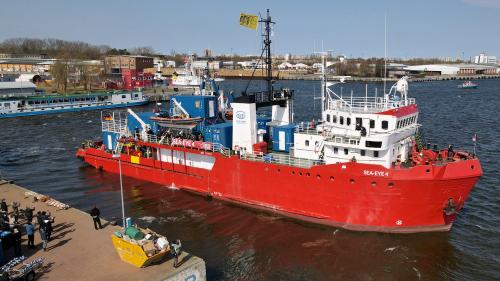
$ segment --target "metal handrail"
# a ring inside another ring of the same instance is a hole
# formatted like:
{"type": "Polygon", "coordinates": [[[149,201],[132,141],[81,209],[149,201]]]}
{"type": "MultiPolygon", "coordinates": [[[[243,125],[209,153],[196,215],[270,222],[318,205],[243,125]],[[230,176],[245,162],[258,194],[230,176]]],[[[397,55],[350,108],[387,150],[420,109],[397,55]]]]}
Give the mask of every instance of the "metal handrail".
{"type": "Polygon", "coordinates": [[[316,165],[323,165],[326,163],[322,160],[313,160],[293,157],[289,155],[284,155],[280,154],[272,153],[261,155],[254,154],[250,153],[242,153],[239,158],[246,160],[262,162],[282,165],[298,167],[303,168],[309,168],[316,165]]]}
{"type": "Polygon", "coordinates": [[[127,120],[125,119],[121,119],[117,120],[103,120],[102,123],[102,131],[112,132],[117,133],[124,134],[127,129],[127,120]]]}
{"type": "MultiPolygon", "coordinates": [[[[383,97],[352,97],[351,99],[347,98],[342,100],[338,99],[329,100],[327,109],[332,110],[338,110],[350,112],[361,113],[372,113],[399,107],[406,106],[404,101],[400,101],[390,100],[386,102],[383,97]]],[[[407,98],[408,105],[415,104],[416,102],[414,98],[407,98]]]]}

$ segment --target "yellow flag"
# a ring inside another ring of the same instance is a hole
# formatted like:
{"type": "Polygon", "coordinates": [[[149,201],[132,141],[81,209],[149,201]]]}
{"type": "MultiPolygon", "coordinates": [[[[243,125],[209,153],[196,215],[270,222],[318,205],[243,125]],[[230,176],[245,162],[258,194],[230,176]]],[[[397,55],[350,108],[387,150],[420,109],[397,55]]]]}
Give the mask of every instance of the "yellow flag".
{"type": "Polygon", "coordinates": [[[252,29],[256,30],[258,25],[258,16],[256,15],[247,14],[241,13],[240,16],[240,25],[252,29]]]}

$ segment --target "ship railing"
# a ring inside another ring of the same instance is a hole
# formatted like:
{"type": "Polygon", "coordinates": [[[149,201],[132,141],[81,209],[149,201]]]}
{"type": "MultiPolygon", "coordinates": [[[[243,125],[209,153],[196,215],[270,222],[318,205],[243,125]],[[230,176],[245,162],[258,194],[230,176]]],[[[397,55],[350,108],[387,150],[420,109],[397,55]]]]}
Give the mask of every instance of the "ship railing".
{"type": "Polygon", "coordinates": [[[125,132],[127,128],[127,120],[125,119],[117,119],[119,120],[114,119],[112,120],[103,120],[102,123],[102,131],[112,132],[121,134],[125,132]]]}
{"type": "Polygon", "coordinates": [[[317,125],[320,124],[320,123],[312,121],[313,122],[302,122],[296,125],[295,129],[295,133],[299,133],[313,135],[323,135],[323,132],[317,130],[317,125]]]}
{"type": "Polygon", "coordinates": [[[304,168],[309,168],[316,165],[325,165],[324,161],[320,160],[313,160],[293,157],[289,155],[275,153],[263,154],[241,153],[239,158],[246,160],[262,162],[281,165],[297,167],[304,168]]]}
{"type": "Polygon", "coordinates": [[[327,126],[323,126],[325,127],[315,125],[311,126],[308,122],[307,124],[301,124],[297,125],[295,129],[295,133],[323,136],[327,142],[337,138],[347,139],[348,140],[341,143],[352,144],[355,140],[358,144],[361,137],[361,131],[357,130],[344,129],[334,128],[327,126]]]}
{"type": "MultiPolygon", "coordinates": [[[[200,147],[195,147],[191,145],[187,145],[182,143],[174,143],[171,138],[167,137],[163,137],[152,134],[146,134],[146,141],[148,142],[168,145],[179,146],[195,149],[200,149],[208,151],[217,152],[227,157],[231,157],[232,153],[231,149],[226,147],[219,143],[203,142],[204,145],[200,147]]],[[[134,139],[142,140],[139,134],[134,139]]],[[[186,140],[191,144],[194,142],[186,140]]]]}
{"type": "Polygon", "coordinates": [[[408,105],[415,104],[416,102],[414,98],[408,98],[407,102],[399,100],[391,100],[385,101],[384,97],[350,97],[352,98],[339,99],[335,99],[329,100],[327,105],[327,109],[331,110],[335,110],[358,113],[375,113],[391,109],[396,108],[402,107],[408,105]]]}
{"type": "Polygon", "coordinates": [[[324,140],[327,142],[329,142],[339,144],[358,145],[360,144],[360,138],[352,138],[338,135],[334,135],[324,140]]]}
{"type": "Polygon", "coordinates": [[[373,135],[380,136],[387,136],[392,135],[396,133],[403,133],[412,132],[416,130],[422,126],[421,124],[415,123],[413,124],[412,124],[402,128],[398,128],[386,131],[370,131],[370,133],[366,136],[375,136],[373,135]]]}
{"type": "Polygon", "coordinates": [[[213,143],[212,147],[212,151],[214,152],[218,152],[227,157],[229,157],[233,154],[232,153],[230,148],[227,148],[221,144],[217,143],[213,143]]]}
{"type": "Polygon", "coordinates": [[[64,102],[55,104],[51,103],[37,104],[33,104],[27,105],[23,107],[24,110],[35,109],[43,108],[70,107],[74,107],[87,106],[106,105],[113,104],[110,102],[97,102],[93,101],[95,102],[84,102],[86,103],[80,102],[77,103],[73,102],[64,102]]]}

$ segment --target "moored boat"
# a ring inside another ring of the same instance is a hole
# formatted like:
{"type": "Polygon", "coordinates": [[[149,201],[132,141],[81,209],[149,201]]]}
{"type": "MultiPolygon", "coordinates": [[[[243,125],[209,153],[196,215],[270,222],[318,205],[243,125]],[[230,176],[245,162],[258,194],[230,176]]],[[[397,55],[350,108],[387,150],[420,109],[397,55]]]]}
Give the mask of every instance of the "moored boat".
{"type": "Polygon", "coordinates": [[[464,82],[460,85],[458,85],[458,88],[465,89],[475,89],[477,88],[479,84],[477,83],[475,83],[471,81],[466,81],[464,82]]]}
{"type": "Polygon", "coordinates": [[[98,92],[79,94],[56,94],[50,95],[43,93],[38,93],[34,91],[19,91],[15,87],[21,87],[7,84],[19,82],[0,82],[0,87],[8,87],[12,88],[12,92],[0,96],[0,118],[28,116],[88,110],[105,109],[136,106],[146,104],[148,101],[142,92],[137,91],[131,92],[98,92]]]}

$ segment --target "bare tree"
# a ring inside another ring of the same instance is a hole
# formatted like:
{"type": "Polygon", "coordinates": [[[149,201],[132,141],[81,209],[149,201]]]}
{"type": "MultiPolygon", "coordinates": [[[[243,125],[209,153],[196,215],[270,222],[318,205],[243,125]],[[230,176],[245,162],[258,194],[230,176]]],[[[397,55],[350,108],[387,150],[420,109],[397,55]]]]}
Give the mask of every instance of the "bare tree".
{"type": "Polygon", "coordinates": [[[137,55],[152,56],[156,55],[156,53],[152,47],[150,46],[144,46],[142,47],[138,47],[130,49],[130,53],[133,55],[137,55]]]}
{"type": "Polygon", "coordinates": [[[57,60],[53,66],[51,67],[51,71],[50,71],[56,82],[57,87],[58,91],[62,86],[63,92],[67,91],[68,80],[69,68],[69,62],[66,60],[60,59],[62,60],[57,60]]]}

